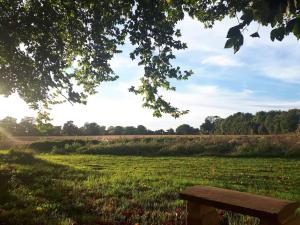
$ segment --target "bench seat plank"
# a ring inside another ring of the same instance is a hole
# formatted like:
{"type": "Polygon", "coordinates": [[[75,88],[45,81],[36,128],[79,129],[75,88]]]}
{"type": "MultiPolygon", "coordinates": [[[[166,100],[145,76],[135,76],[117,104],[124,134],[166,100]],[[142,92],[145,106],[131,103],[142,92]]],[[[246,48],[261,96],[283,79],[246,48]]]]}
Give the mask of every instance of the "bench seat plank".
{"type": "Polygon", "coordinates": [[[212,206],[216,208],[232,211],[239,213],[253,216],[263,218],[265,217],[272,218],[272,217],[277,220],[285,220],[289,216],[295,212],[299,205],[297,202],[283,200],[257,195],[224,189],[214,187],[200,186],[193,186],[187,188],[179,194],[182,199],[195,202],[206,205],[212,206]]]}

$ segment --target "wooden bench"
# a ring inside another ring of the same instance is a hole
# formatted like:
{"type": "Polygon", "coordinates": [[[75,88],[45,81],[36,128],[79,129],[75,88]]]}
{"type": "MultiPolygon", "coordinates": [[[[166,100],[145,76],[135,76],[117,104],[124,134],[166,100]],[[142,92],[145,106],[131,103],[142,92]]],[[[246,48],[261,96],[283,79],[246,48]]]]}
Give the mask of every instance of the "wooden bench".
{"type": "Polygon", "coordinates": [[[202,186],[193,186],[187,188],[179,194],[181,199],[188,201],[187,206],[187,225],[220,225],[220,217],[215,208],[232,211],[233,212],[260,218],[260,225],[300,225],[300,218],[295,215],[295,211],[299,207],[299,203],[291,201],[283,200],[262,196],[230,190],[212,187],[202,186]]]}

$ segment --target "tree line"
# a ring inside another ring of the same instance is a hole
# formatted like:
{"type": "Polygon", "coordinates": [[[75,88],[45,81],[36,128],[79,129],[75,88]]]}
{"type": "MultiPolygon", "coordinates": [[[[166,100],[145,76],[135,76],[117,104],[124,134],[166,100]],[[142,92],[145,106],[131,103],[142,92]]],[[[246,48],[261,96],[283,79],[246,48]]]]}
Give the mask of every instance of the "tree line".
{"type": "Polygon", "coordinates": [[[178,134],[182,133],[183,135],[186,128],[188,126],[188,131],[194,131],[193,134],[199,133],[199,129],[195,129],[190,126],[186,125],[180,126],[175,130],[171,128],[167,130],[160,129],[158,130],[151,130],[142,125],[138,125],[137,127],[131,126],[113,126],[105,127],[107,126],[102,126],[94,122],[89,123],[85,123],[83,126],[79,127],[72,121],[68,121],[63,124],[63,126],[56,126],[50,123],[40,125],[36,121],[34,117],[25,117],[18,123],[16,118],[10,117],[8,116],[1,120],[0,121],[0,133],[3,133],[7,135],[20,136],[57,136],[66,135],[70,136],[91,135],[148,135],[155,134],[159,135],[168,134],[172,135],[178,133],[178,134]]]}
{"type": "Polygon", "coordinates": [[[56,126],[50,123],[39,125],[34,117],[25,117],[18,123],[16,118],[10,117],[6,117],[0,121],[0,128],[1,133],[17,136],[55,136],[66,135],[70,136],[91,135],[173,135],[218,134],[226,135],[243,134],[247,135],[252,134],[258,134],[262,135],[267,134],[280,134],[296,132],[300,132],[300,110],[296,109],[293,109],[288,111],[271,111],[267,112],[261,111],[254,114],[238,112],[225,118],[222,118],[218,116],[208,116],[198,129],[187,124],[183,124],[177,127],[175,130],[171,128],[166,130],[162,129],[156,130],[151,130],[142,125],[135,126],[102,126],[94,122],[84,124],[83,126],[79,127],[72,121],[68,121],[63,124],[63,126],[56,126]]]}
{"type": "Polygon", "coordinates": [[[261,135],[268,134],[282,134],[296,132],[300,132],[300,110],[296,109],[292,109],[287,111],[274,111],[274,110],[266,112],[265,111],[261,111],[254,114],[238,112],[225,118],[221,118],[217,116],[210,116],[206,118],[204,123],[200,127],[200,132],[204,134],[230,134],[234,135],[245,134],[247,135],[252,134],[257,134],[261,135]]]}

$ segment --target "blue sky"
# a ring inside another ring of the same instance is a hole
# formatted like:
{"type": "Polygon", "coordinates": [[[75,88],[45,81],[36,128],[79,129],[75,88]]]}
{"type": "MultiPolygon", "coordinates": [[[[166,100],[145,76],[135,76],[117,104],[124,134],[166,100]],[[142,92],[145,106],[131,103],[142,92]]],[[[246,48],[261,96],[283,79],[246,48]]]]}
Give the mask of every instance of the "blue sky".
{"type": "MultiPolygon", "coordinates": [[[[178,119],[166,115],[161,118],[154,118],[151,111],[142,107],[141,97],[128,92],[129,86],[138,84],[140,78],[143,73],[142,68],[138,67],[136,61],[131,61],[128,55],[131,49],[130,45],[123,46],[124,53],[118,55],[112,60],[111,64],[114,70],[120,77],[118,81],[102,84],[98,89],[98,93],[90,97],[87,106],[65,104],[54,106],[52,112],[53,123],[60,125],[69,120],[73,120],[76,124],[81,125],[85,122],[96,122],[102,125],[131,125],[135,126],[142,124],[152,129],[176,127],[181,124],[187,123],[197,127],[203,122],[206,116],[217,115],[224,117],[239,111],[254,113],[261,110],[286,110],[292,108],[300,108],[300,43],[292,36],[287,37],[281,42],[272,42],[269,37],[270,28],[260,27],[255,24],[248,28],[245,34],[245,44],[237,54],[233,54],[233,49],[224,49],[227,30],[232,26],[237,24],[236,20],[225,19],[224,21],[216,23],[213,29],[204,29],[200,23],[189,18],[187,18],[177,25],[182,31],[182,40],[188,44],[188,49],[176,52],[177,57],[173,65],[179,65],[184,69],[193,69],[194,75],[187,81],[174,82],[177,88],[177,92],[163,92],[164,97],[181,109],[189,109],[190,113],[178,119]],[[261,37],[255,39],[247,37],[258,29],[261,37]]],[[[19,119],[25,116],[32,116],[36,115],[16,94],[8,98],[0,97],[0,103],[1,107],[0,118],[10,115],[19,119]]]]}

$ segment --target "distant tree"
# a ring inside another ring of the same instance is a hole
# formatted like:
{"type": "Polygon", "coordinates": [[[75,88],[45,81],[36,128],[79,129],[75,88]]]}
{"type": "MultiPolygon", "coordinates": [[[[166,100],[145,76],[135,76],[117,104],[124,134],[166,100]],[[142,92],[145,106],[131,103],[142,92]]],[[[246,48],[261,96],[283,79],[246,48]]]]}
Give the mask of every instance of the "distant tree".
{"type": "Polygon", "coordinates": [[[155,130],[154,133],[156,135],[163,135],[167,133],[162,129],[158,129],[160,130],[155,130]]]}
{"type": "Polygon", "coordinates": [[[55,126],[50,123],[45,123],[41,126],[37,124],[35,118],[31,117],[24,117],[19,124],[16,119],[11,117],[7,117],[1,120],[0,123],[1,132],[7,135],[26,135],[28,136],[37,135],[102,135],[106,134],[113,135],[155,134],[159,135],[166,134],[200,134],[198,133],[207,134],[275,134],[295,132],[299,132],[300,128],[300,109],[292,109],[288,111],[271,111],[267,112],[261,111],[255,114],[238,112],[225,118],[221,118],[217,116],[208,116],[200,127],[200,130],[192,127],[187,124],[183,124],[176,128],[176,133],[172,128],[165,131],[161,129],[153,131],[147,129],[143,124],[136,127],[132,126],[128,126],[124,127],[120,126],[111,126],[106,130],[106,126],[100,126],[96,123],[85,123],[80,129],[75,125],[73,121],[67,121],[62,128],[59,126],[55,126]]]}
{"type": "Polygon", "coordinates": [[[265,123],[266,118],[268,114],[268,112],[260,111],[261,112],[257,112],[255,115],[255,122],[261,125],[265,123]]]}
{"type": "Polygon", "coordinates": [[[114,131],[114,127],[113,126],[109,126],[106,131],[106,134],[109,135],[113,135],[114,131]]]}
{"type": "Polygon", "coordinates": [[[198,128],[193,128],[194,130],[193,129],[193,134],[200,134],[200,129],[198,128]]]}
{"type": "Polygon", "coordinates": [[[38,124],[37,129],[38,127],[39,133],[40,135],[49,136],[60,136],[61,134],[61,126],[55,126],[50,123],[46,123],[42,124],[38,124]]]}
{"type": "Polygon", "coordinates": [[[142,135],[146,135],[148,132],[146,127],[142,125],[138,125],[136,130],[137,134],[142,135]]]}
{"type": "Polygon", "coordinates": [[[103,135],[105,132],[105,127],[103,131],[103,127],[100,127],[97,123],[93,122],[91,123],[85,123],[83,127],[82,128],[82,134],[85,135],[103,135]]]}
{"type": "Polygon", "coordinates": [[[200,126],[200,130],[202,134],[212,134],[214,130],[214,126],[213,121],[212,123],[209,119],[205,119],[205,122],[200,126]]]}
{"type": "Polygon", "coordinates": [[[267,112],[262,111],[258,112],[254,115],[250,113],[245,113],[239,112],[229,116],[223,119],[216,117],[207,117],[204,123],[200,126],[201,130],[201,133],[207,133],[212,132],[216,134],[262,134],[260,135],[269,134],[278,134],[283,133],[296,132],[297,129],[300,122],[300,109],[292,109],[288,111],[274,111],[274,110],[267,112]]]}
{"type": "Polygon", "coordinates": [[[0,120],[0,128],[2,128],[2,132],[0,129],[0,133],[6,133],[10,135],[14,135],[16,134],[17,126],[17,119],[12,117],[8,117],[10,116],[3,118],[5,119],[0,120]]]}
{"type": "Polygon", "coordinates": [[[199,133],[199,129],[196,129],[187,124],[183,124],[179,126],[176,129],[176,134],[182,135],[186,135],[190,134],[190,135],[199,133]]]}
{"type": "Polygon", "coordinates": [[[262,124],[261,123],[258,127],[257,132],[258,134],[263,135],[268,134],[268,131],[266,127],[262,124]]]}
{"type": "Polygon", "coordinates": [[[57,136],[61,135],[61,126],[53,126],[49,129],[48,130],[47,135],[52,136],[57,136]]]}
{"type": "Polygon", "coordinates": [[[165,132],[169,135],[174,135],[175,133],[174,129],[171,128],[169,129],[165,132]]]}
{"type": "Polygon", "coordinates": [[[68,122],[64,123],[62,130],[62,134],[70,136],[77,135],[79,135],[80,134],[79,129],[74,123],[73,121],[66,121],[68,122]]]}
{"type": "Polygon", "coordinates": [[[261,112],[257,112],[254,117],[254,120],[257,126],[257,134],[261,134],[262,135],[267,134],[269,133],[265,125],[265,121],[268,113],[263,111],[259,111],[261,112]]]}
{"type": "Polygon", "coordinates": [[[155,132],[152,130],[148,129],[147,132],[148,135],[153,135],[155,132]]]}
{"type": "Polygon", "coordinates": [[[123,128],[123,130],[122,134],[127,135],[133,135],[137,134],[137,129],[133,126],[127,126],[123,128]]]}
{"type": "Polygon", "coordinates": [[[257,133],[257,125],[254,121],[254,117],[252,114],[248,113],[245,113],[239,112],[229,116],[229,117],[223,120],[222,128],[224,134],[252,134],[257,133]]]}
{"type": "Polygon", "coordinates": [[[280,118],[280,127],[282,132],[284,133],[295,132],[297,129],[298,125],[300,121],[300,113],[298,110],[294,109],[286,112],[282,112],[280,118]]]}
{"type": "Polygon", "coordinates": [[[30,136],[34,136],[39,134],[39,132],[36,125],[36,121],[34,117],[24,117],[17,126],[17,134],[20,135],[30,136]]]}
{"type": "Polygon", "coordinates": [[[281,111],[269,111],[267,114],[265,121],[265,126],[268,131],[269,134],[276,134],[281,133],[280,120],[281,111]]]}
{"type": "Polygon", "coordinates": [[[218,116],[209,116],[207,117],[206,117],[205,121],[200,127],[200,129],[201,133],[206,134],[213,134],[215,130],[216,126],[216,124],[215,124],[217,120],[222,119],[218,116]]]}
{"type": "Polygon", "coordinates": [[[125,129],[121,126],[115,126],[114,129],[114,134],[117,135],[122,135],[124,130],[125,129]]]}
{"type": "Polygon", "coordinates": [[[214,123],[214,134],[224,134],[224,130],[223,128],[225,119],[221,118],[217,119],[214,123]]]}
{"type": "Polygon", "coordinates": [[[100,126],[99,133],[99,135],[105,135],[106,133],[106,126],[100,126]]]}
{"type": "Polygon", "coordinates": [[[123,134],[124,128],[121,126],[117,126],[113,127],[115,126],[110,126],[109,128],[108,126],[107,133],[107,134],[112,135],[121,135],[123,134]]]}

